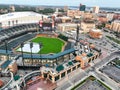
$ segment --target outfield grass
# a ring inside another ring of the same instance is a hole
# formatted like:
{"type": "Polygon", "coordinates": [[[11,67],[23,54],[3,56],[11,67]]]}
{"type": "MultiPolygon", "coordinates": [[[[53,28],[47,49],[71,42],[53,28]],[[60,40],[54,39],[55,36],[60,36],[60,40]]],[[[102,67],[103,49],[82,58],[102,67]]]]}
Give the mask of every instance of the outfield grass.
{"type": "Polygon", "coordinates": [[[42,37],[38,37],[34,39],[33,38],[32,42],[39,43],[41,42],[43,46],[40,52],[39,53],[43,54],[56,53],[61,52],[62,48],[65,43],[61,40],[56,38],[42,37]]]}

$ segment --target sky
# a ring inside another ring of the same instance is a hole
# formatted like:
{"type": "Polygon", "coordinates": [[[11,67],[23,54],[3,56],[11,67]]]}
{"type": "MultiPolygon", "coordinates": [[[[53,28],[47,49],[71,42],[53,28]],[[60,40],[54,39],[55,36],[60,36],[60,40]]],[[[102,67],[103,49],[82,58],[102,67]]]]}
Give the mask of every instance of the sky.
{"type": "Polygon", "coordinates": [[[72,6],[79,6],[80,3],[85,4],[87,6],[93,6],[108,7],[120,7],[120,0],[0,0],[0,4],[10,4],[25,5],[46,5],[61,6],[65,6],[63,5],[72,6]]]}

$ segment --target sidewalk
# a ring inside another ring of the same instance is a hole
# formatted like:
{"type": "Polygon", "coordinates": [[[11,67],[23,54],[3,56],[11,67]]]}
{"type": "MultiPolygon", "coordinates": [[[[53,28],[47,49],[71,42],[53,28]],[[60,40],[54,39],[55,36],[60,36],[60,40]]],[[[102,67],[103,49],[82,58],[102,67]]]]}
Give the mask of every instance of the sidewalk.
{"type": "Polygon", "coordinates": [[[84,70],[80,69],[76,70],[75,71],[71,73],[67,76],[61,80],[59,82],[58,80],[57,86],[58,84],[58,88],[55,89],[57,90],[71,90],[69,89],[78,83],[82,81],[80,80],[83,80],[85,78],[85,74],[87,76],[84,72],[84,70]]]}

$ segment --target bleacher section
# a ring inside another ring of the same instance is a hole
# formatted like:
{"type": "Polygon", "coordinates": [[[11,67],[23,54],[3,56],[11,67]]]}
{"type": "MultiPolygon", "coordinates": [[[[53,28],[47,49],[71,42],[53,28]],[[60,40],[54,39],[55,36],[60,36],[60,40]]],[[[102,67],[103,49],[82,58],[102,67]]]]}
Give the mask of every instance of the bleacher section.
{"type": "Polygon", "coordinates": [[[40,25],[36,24],[24,24],[26,25],[21,25],[13,27],[6,29],[1,30],[0,33],[0,43],[5,42],[3,41],[8,40],[14,38],[15,38],[22,35],[23,34],[30,32],[34,32],[38,30],[36,29],[40,28],[38,26],[40,25]]]}
{"type": "Polygon", "coordinates": [[[4,44],[5,40],[10,41],[6,43],[8,43],[8,50],[11,50],[22,42],[24,42],[28,40],[33,38],[33,36],[34,38],[36,34],[32,32],[37,32],[38,28],[39,30],[39,25],[37,24],[24,24],[26,25],[21,25],[13,27],[6,29],[1,30],[0,33],[0,49],[5,49],[5,42],[4,44]],[[31,32],[33,33],[28,33],[31,32]]]}
{"type": "MultiPolygon", "coordinates": [[[[8,43],[8,48],[6,49],[11,50],[16,47],[21,43],[29,40],[35,37],[37,35],[34,33],[28,33],[26,34],[21,36],[13,40],[8,43]]],[[[2,44],[0,47],[0,49],[5,49],[5,44],[2,44]]]]}

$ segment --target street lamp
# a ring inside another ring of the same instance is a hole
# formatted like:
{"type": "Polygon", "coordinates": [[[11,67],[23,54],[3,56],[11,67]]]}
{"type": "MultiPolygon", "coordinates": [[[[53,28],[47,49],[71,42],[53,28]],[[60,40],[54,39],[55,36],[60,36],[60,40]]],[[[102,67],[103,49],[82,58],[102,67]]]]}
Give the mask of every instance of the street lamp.
{"type": "Polygon", "coordinates": [[[23,67],[24,65],[24,63],[23,52],[24,43],[23,42],[20,44],[22,56],[23,67]]]}
{"type": "Polygon", "coordinates": [[[30,46],[31,54],[32,66],[33,64],[33,58],[32,53],[33,43],[31,41],[30,46]]]}
{"type": "Polygon", "coordinates": [[[43,45],[41,44],[43,43],[39,43],[40,55],[41,63],[42,65],[41,53],[41,49],[43,45]]]}

